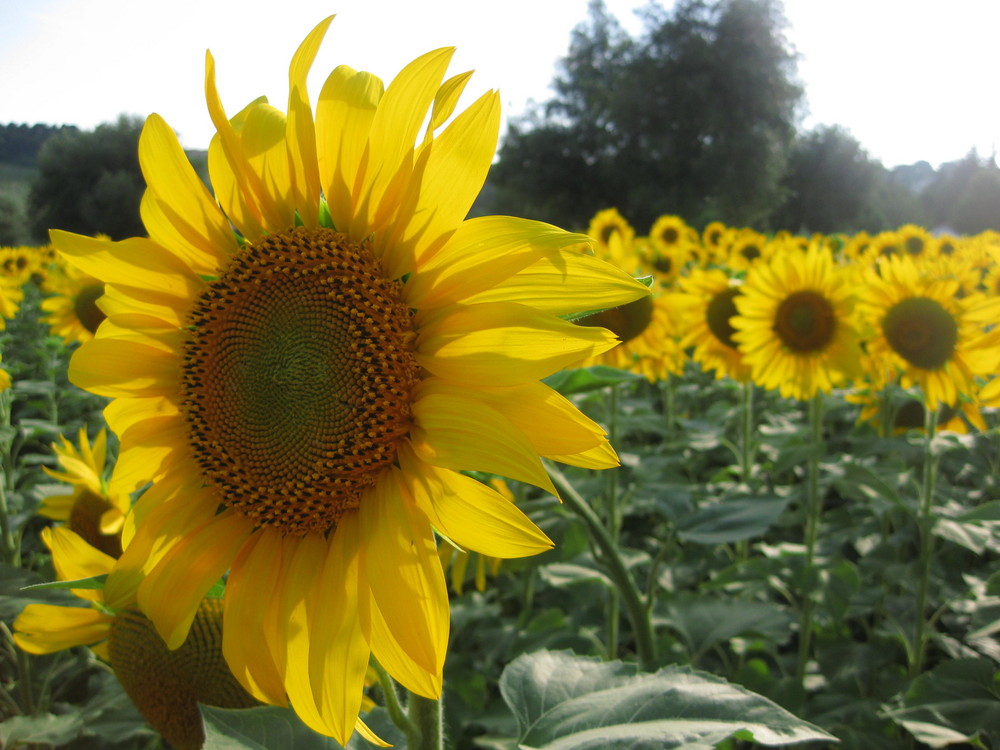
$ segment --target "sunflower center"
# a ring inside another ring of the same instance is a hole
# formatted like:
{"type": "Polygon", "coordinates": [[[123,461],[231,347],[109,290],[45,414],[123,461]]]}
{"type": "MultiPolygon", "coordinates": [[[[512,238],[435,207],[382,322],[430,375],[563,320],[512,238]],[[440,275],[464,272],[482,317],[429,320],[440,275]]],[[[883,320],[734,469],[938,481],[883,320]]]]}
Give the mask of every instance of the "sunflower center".
{"type": "Polygon", "coordinates": [[[706,320],[709,330],[721,343],[732,349],[737,349],[737,344],[733,338],[736,329],[730,323],[731,318],[738,315],[738,311],[735,305],[734,301],[739,292],[738,288],[730,287],[715,295],[707,305],[706,320]]]}
{"type": "Polygon", "coordinates": [[[660,236],[663,243],[670,245],[677,243],[679,239],[679,231],[674,227],[668,227],[662,231],[660,236]]]}
{"type": "Polygon", "coordinates": [[[893,350],[911,364],[922,369],[933,370],[944,366],[953,355],[958,339],[958,327],[954,318],[938,301],[925,297],[913,297],[901,301],[889,309],[882,322],[883,332],[893,350]]]}
{"type": "Polygon", "coordinates": [[[575,322],[579,325],[593,327],[602,327],[608,329],[618,337],[622,343],[633,340],[644,332],[652,320],[653,304],[651,295],[646,295],[638,299],[624,305],[582,317],[575,322]]]}
{"type": "Polygon", "coordinates": [[[836,318],[833,307],[827,298],[818,292],[810,290],[803,290],[791,294],[783,300],[776,311],[774,329],[784,345],[798,352],[806,353],[823,350],[833,338],[836,324],[836,318]]]}
{"type": "Polygon", "coordinates": [[[104,284],[99,282],[84,287],[79,291],[74,300],[74,311],[77,318],[85,329],[91,333],[95,333],[100,324],[106,317],[96,303],[104,294],[104,284]]]}
{"type": "Polygon", "coordinates": [[[409,309],[400,302],[401,284],[387,278],[366,244],[358,245],[332,230],[299,228],[244,247],[195,303],[189,321],[192,335],[185,345],[182,391],[190,444],[206,483],[218,489],[221,501],[260,525],[272,525],[293,536],[332,529],[345,511],[358,507],[360,495],[396,457],[397,443],[410,429],[410,396],[416,375],[409,309]]]}

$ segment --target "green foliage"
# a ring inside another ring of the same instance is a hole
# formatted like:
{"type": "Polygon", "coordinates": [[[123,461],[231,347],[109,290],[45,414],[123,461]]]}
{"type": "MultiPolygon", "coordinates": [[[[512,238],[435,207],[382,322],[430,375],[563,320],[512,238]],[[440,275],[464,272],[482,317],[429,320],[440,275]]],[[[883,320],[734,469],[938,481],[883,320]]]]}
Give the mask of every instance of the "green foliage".
{"type": "Polygon", "coordinates": [[[145,231],[139,216],[139,204],[145,187],[138,161],[138,141],[143,121],[122,115],[116,123],[99,125],[93,132],[62,132],[45,142],[38,156],[38,174],[32,186],[29,201],[30,227],[37,242],[46,242],[49,228],[57,228],[88,235],[103,233],[114,239],[145,235],[145,231]]]}
{"type": "Polygon", "coordinates": [[[38,153],[45,142],[51,137],[58,134],[71,135],[79,132],[78,127],[65,125],[55,126],[40,124],[9,123],[5,125],[0,125],[0,163],[25,167],[31,167],[35,165],[38,153]]]}
{"type": "Polygon", "coordinates": [[[764,222],[779,195],[787,148],[794,133],[794,114],[802,90],[792,82],[794,60],[781,33],[784,22],[777,4],[771,0],[685,0],[668,12],[654,5],[646,10],[644,36],[630,39],[598,0],[591,4],[590,21],[573,32],[570,50],[553,85],[556,95],[545,107],[510,125],[491,177],[497,210],[521,213],[563,225],[584,226],[596,210],[615,205],[639,225],[650,224],[661,213],[675,213],[690,217],[696,223],[717,219],[736,225],[764,222]]]}
{"type": "Polygon", "coordinates": [[[639,674],[634,665],[578,657],[567,653],[542,651],[517,658],[504,671],[500,681],[502,695],[518,720],[518,746],[527,750],[638,750],[642,748],[710,748],[733,736],[768,746],[835,738],[801,720],[770,701],[712,675],[701,673],[682,667],[668,667],[651,674],[639,674]]]}

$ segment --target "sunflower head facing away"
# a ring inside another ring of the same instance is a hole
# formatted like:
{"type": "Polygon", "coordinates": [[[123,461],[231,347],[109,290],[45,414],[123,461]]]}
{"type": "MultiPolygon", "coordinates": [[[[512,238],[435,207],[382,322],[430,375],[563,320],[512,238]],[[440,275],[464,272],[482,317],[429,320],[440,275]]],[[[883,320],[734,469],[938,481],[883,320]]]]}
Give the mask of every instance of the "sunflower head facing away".
{"type": "Polygon", "coordinates": [[[149,237],[110,242],[53,230],[53,242],[70,263],[104,283],[106,321],[72,359],[69,376],[79,386],[114,399],[105,413],[122,446],[111,484],[129,493],[152,481],[134,509],[135,534],[106,584],[108,596],[135,600],[171,649],[182,643],[206,591],[227,572],[223,652],[237,679],[260,701],[291,705],[310,727],[345,743],[355,729],[372,736],[357,717],[370,655],[412,692],[437,697],[449,628],[448,595],[432,528],[465,549],[500,558],[534,555],[552,544],[512,502],[461,472],[479,470],[554,491],[539,457],[592,468],[617,465],[603,430],[539,380],[616,345],[616,337],[603,328],[576,326],[560,316],[618,306],[649,295],[643,284],[583,251],[591,240],[539,222],[494,216],[465,219],[486,176],[498,140],[499,96],[490,91],[455,115],[469,73],[445,79],[452,49],[437,49],[410,62],[391,83],[343,65],[331,71],[313,108],[306,87],[307,73],[331,19],[313,29],[292,57],[287,112],[258,99],[230,118],[216,89],[214,60],[207,56],[205,90],[216,133],[207,154],[214,198],[186,160],[174,133],[157,114],[146,119],[138,156],[148,186],[140,208],[149,237]]]}

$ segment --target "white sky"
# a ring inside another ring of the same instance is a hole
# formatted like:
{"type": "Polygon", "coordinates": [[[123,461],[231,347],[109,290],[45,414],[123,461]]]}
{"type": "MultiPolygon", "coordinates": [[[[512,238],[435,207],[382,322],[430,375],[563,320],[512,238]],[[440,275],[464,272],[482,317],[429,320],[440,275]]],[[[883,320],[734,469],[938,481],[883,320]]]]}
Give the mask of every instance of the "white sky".
{"type": "MultiPolygon", "coordinates": [[[[174,128],[187,148],[206,148],[212,130],[203,99],[204,50],[210,48],[216,60],[219,91],[230,114],[263,93],[277,106],[285,108],[288,63],[300,40],[323,16],[338,13],[314,66],[309,89],[314,98],[326,74],[338,63],[372,71],[387,80],[417,55],[440,46],[458,46],[451,72],[476,69],[469,95],[498,87],[507,117],[522,112],[528,99],[546,100],[557,60],[566,53],[572,28],[587,17],[587,0],[272,0],[265,2],[222,0],[0,0],[0,123],[70,123],[88,129],[126,113],[142,116],[158,111],[174,128]]],[[[1000,141],[1000,103],[995,84],[997,33],[1000,28],[1000,0],[784,0],[790,39],[800,54],[799,77],[806,86],[807,128],[819,123],[843,125],[887,166],[925,159],[933,165],[963,157],[972,147],[989,156],[1000,141]]],[[[646,4],[645,0],[606,0],[606,4],[631,33],[641,28],[632,11],[646,4]]]]}

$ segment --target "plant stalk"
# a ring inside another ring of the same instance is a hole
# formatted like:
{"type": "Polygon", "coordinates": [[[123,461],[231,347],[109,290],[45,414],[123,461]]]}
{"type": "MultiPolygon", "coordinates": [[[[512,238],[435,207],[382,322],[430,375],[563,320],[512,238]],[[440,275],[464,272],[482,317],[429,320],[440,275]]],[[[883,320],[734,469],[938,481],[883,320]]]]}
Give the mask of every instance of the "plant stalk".
{"type": "Polygon", "coordinates": [[[923,464],[923,478],[917,519],[919,536],[919,571],[913,648],[909,672],[911,679],[918,677],[924,667],[928,638],[928,621],[925,614],[927,605],[932,558],[934,553],[933,518],[933,508],[937,474],[937,460],[933,447],[937,417],[937,409],[931,409],[925,403],[925,434],[923,464]]]}
{"type": "MultiPolygon", "coordinates": [[[[820,519],[822,512],[822,500],[819,488],[819,465],[823,450],[823,392],[817,392],[809,403],[810,451],[807,463],[807,475],[804,540],[806,551],[803,578],[807,586],[811,586],[814,576],[816,551],[820,519]]],[[[810,653],[816,592],[810,589],[802,592],[802,609],[800,614],[798,655],[796,677],[799,684],[803,684],[810,653]]]]}
{"type": "Polygon", "coordinates": [[[546,461],[546,467],[554,483],[561,493],[564,504],[583,520],[589,530],[592,541],[601,551],[608,573],[615,583],[632,626],[640,668],[646,671],[654,671],[657,665],[652,624],[646,604],[613,539],[599,517],[580,495],[562,472],[551,463],[546,461]]]}

